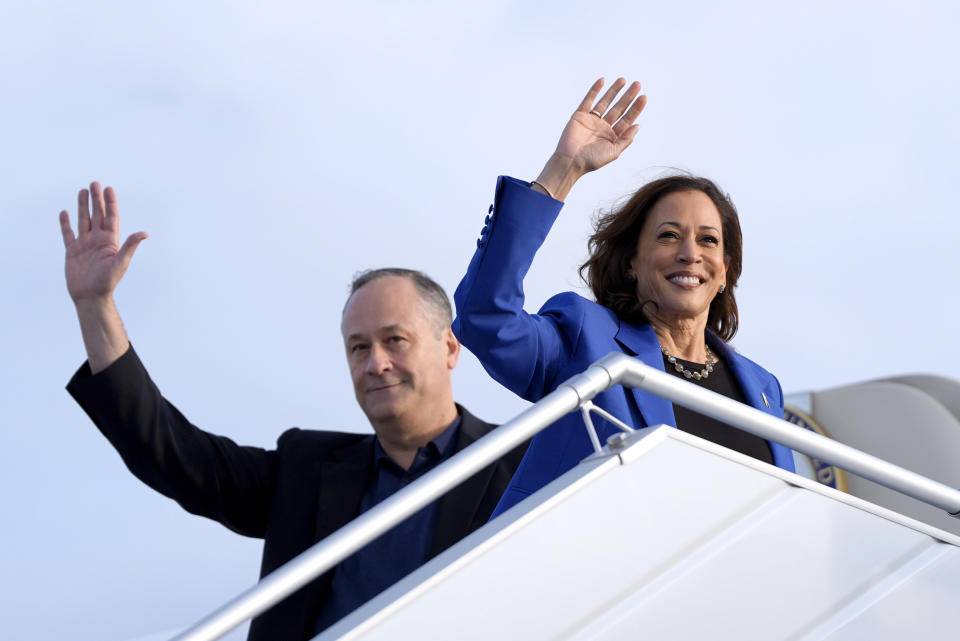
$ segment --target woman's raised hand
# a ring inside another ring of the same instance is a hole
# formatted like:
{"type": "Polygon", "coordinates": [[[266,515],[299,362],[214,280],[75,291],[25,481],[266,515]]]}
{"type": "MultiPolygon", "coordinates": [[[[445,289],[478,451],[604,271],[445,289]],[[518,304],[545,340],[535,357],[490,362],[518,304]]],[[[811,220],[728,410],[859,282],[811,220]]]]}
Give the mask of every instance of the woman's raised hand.
{"type": "Polygon", "coordinates": [[[616,159],[631,143],[639,127],[633,123],[645,107],[647,97],[640,94],[640,83],[635,81],[628,86],[622,96],[617,97],[626,85],[625,78],[619,78],[597,99],[605,81],[601,78],[594,83],[564,128],[556,149],[536,182],[545,187],[554,198],[562,201],[572,186],[582,175],[599,168],[616,159]]]}

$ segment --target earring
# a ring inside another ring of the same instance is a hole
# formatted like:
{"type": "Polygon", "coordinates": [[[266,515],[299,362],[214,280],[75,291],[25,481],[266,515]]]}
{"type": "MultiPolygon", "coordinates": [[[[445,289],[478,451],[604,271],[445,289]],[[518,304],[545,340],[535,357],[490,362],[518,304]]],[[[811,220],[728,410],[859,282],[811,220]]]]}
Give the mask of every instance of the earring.
{"type": "Polygon", "coordinates": [[[722,294],[725,292],[726,288],[725,284],[723,285],[721,285],[719,289],[719,293],[722,294]]]}

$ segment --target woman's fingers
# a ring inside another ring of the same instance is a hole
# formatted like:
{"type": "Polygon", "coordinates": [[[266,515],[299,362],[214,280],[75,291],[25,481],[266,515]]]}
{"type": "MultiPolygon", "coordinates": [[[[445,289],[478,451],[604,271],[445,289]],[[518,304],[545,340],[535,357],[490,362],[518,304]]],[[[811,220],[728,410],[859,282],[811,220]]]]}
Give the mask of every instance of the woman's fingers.
{"type": "Polygon", "coordinates": [[[604,118],[609,124],[613,125],[624,113],[633,100],[636,98],[640,91],[640,83],[634,80],[617,102],[604,114],[604,118]]]}
{"type": "Polygon", "coordinates": [[[639,95],[632,103],[620,119],[616,123],[613,128],[614,132],[617,136],[621,136],[635,121],[645,107],[647,99],[646,95],[639,95]]]}
{"type": "Polygon", "coordinates": [[[578,107],[576,111],[581,111],[585,113],[588,113],[604,83],[604,79],[602,77],[595,81],[578,107]]]}
{"type": "Polygon", "coordinates": [[[599,117],[603,118],[607,110],[612,103],[614,99],[626,83],[625,79],[621,77],[616,80],[606,91],[590,112],[599,117]]]}
{"type": "Polygon", "coordinates": [[[619,147],[621,153],[631,144],[636,134],[639,130],[639,125],[632,125],[621,134],[618,134],[618,139],[617,144],[619,147]]]}

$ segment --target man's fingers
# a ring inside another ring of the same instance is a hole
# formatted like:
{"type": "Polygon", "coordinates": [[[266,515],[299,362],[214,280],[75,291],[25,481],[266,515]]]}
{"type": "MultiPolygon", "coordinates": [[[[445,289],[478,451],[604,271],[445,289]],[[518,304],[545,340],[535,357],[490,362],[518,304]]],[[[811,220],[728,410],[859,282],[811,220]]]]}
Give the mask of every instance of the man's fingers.
{"type": "Polygon", "coordinates": [[[604,78],[600,78],[595,81],[578,107],[576,111],[581,111],[585,113],[589,111],[592,105],[604,83],[604,78]]]}
{"type": "Polygon", "coordinates": [[[149,236],[146,232],[137,232],[129,236],[119,250],[118,255],[122,266],[125,270],[130,262],[136,249],[141,242],[149,236]]]}
{"type": "Polygon", "coordinates": [[[70,223],[69,215],[68,211],[64,210],[59,213],[59,221],[64,244],[66,249],[75,239],[70,223]]]}
{"type": "Polygon", "coordinates": [[[93,210],[92,221],[92,229],[96,230],[104,228],[105,211],[104,194],[101,186],[99,182],[93,181],[90,186],[90,192],[93,210]]]}
{"type": "Polygon", "coordinates": [[[89,193],[87,189],[81,189],[78,193],[78,228],[77,233],[81,235],[87,232],[91,229],[91,222],[89,212],[89,193]]]}
{"type": "Polygon", "coordinates": [[[119,231],[119,218],[118,201],[115,190],[111,187],[107,187],[103,193],[105,208],[104,230],[113,231],[119,231]]]}

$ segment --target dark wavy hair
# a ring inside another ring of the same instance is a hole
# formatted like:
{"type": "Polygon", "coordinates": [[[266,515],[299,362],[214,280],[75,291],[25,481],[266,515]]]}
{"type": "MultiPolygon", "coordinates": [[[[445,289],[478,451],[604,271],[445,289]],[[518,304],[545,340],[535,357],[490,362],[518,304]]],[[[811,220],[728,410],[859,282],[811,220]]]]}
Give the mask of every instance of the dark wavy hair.
{"type": "Polygon", "coordinates": [[[591,289],[597,302],[610,309],[622,320],[635,324],[649,321],[643,309],[654,301],[639,301],[636,280],[629,275],[632,260],[636,255],[639,236],[649,213],[656,203],[668,194],[685,191],[700,191],[709,197],[719,212],[722,225],[723,246],[727,265],[725,292],[717,295],[710,304],[707,326],[723,340],[728,341],[736,334],[738,327],[738,309],[734,293],[742,268],[742,235],[737,211],[730,197],[709,179],[686,174],[681,174],[658,179],[643,186],[621,206],[599,214],[594,222],[594,232],[588,241],[589,259],[579,268],[580,276],[591,289]]]}

